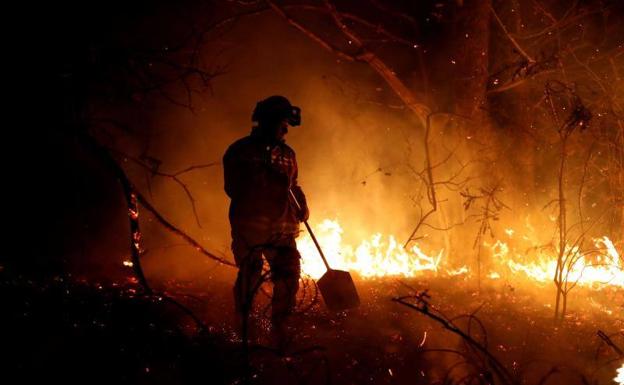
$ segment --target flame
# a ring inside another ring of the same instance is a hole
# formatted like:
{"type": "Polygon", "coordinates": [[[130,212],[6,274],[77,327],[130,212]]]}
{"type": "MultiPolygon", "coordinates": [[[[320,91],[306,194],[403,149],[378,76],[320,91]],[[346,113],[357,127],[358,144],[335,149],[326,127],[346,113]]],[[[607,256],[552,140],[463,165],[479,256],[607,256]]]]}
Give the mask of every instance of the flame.
{"type": "MultiPolygon", "coordinates": [[[[343,229],[338,222],[326,219],[317,226],[314,231],[330,266],[335,269],[354,271],[364,278],[387,276],[397,276],[412,277],[423,271],[437,272],[444,250],[439,251],[435,256],[429,256],[416,245],[406,250],[397,242],[395,237],[391,235],[387,236],[377,233],[364,240],[355,247],[342,242],[343,229]]],[[[302,271],[314,278],[320,278],[326,271],[324,265],[312,240],[306,235],[296,242],[302,255],[302,271]]]]}
{"type": "MultiPolygon", "coordinates": [[[[600,250],[600,254],[594,258],[596,262],[590,261],[588,257],[581,252],[578,247],[566,247],[565,254],[574,256],[575,261],[564,271],[568,282],[577,283],[582,286],[597,287],[607,285],[612,285],[624,287],[624,271],[621,266],[620,257],[612,242],[607,236],[593,240],[597,250],[600,250]]],[[[499,240],[492,246],[493,256],[501,263],[506,265],[512,273],[521,273],[534,280],[540,282],[552,281],[557,268],[557,255],[542,252],[538,253],[536,261],[525,263],[517,262],[511,254],[507,244],[499,240]]],[[[514,255],[518,260],[522,260],[522,255],[514,255]]]]}
{"type": "MultiPolygon", "coordinates": [[[[449,261],[443,260],[444,249],[427,253],[417,243],[406,250],[398,243],[395,236],[375,233],[354,246],[343,242],[343,230],[338,221],[325,219],[313,229],[331,267],[337,269],[351,271],[363,278],[390,276],[412,277],[428,273],[452,276],[472,273],[468,266],[454,267],[446,266],[449,261]]],[[[600,254],[591,259],[585,255],[577,248],[569,248],[565,251],[577,256],[576,260],[566,272],[570,283],[576,282],[582,286],[600,287],[606,285],[614,285],[624,287],[624,271],[621,265],[620,257],[612,241],[606,236],[593,241],[600,254]]],[[[498,271],[489,271],[486,277],[494,281],[505,277],[525,277],[541,283],[551,282],[556,272],[556,254],[540,252],[529,262],[523,262],[527,256],[514,250],[505,242],[499,240],[492,244],[484,243],[489,247],[493,261],[498,271]]],[[[302,256],[302,271],[315,279],[320,277],[327,271],[311,238],[307,234],[298,239],[297,244],[302,256]]],[[[509,236],[515,232],[511,229],[505,233],[509,236]]]]}
{"type": "Polygon", "coordinates": [[[488,278],[492,279],[493,280],[498,279],[500,278],[500,274],[496,272],[491,272],[488,274],[488,278]]]}
{"type": "Polygon", "coordinates": [[[624,364],[622,364],[622,365],[617,371],[617,375],[614,379],[615,382],[620,385],[624,385],[624,364]]]}

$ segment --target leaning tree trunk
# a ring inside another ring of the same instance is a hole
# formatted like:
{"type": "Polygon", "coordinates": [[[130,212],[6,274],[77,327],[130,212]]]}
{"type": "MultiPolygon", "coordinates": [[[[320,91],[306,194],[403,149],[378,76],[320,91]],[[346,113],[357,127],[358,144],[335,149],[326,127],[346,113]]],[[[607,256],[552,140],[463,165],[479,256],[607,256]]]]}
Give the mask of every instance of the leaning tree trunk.
{"type": "MultiPolygon", "coordinates": [[[[483,157],[482,149],[477,147],[478,143],[484,144],[488,147],[492,140],[489,124],[489,118],[485,104],[487,100],[486,95],[489,74],[490,30],[491,0],[466,0],[458,2],[453,32],[454,46],[452,51],[457,55],[451,59],[455,76],[453,84],[454,105],[455,113],[471,120],[462,125],[461,141],[468,139],[468,149],[470,159],[478,159],[483,157]]],[[[480,290],[481,270],[481,242],[479,238],[478,251],[474,262],[477,273],[477,282],[480,290]]]]}
{"type": "Polygon", "coordinates": [[[87,128],[85,127],[83,132],[79,132],[79,138],[83,144],[91,150],[109,169],[114,174],[121,186],[127,206],[130,231],[129,244],[131,262],[133,271],[140,286],[146,294],[152,294],[152,290],[146,278],[142,268],[140,259],[142,254],[141,241],[141,234],[139,220],[139,210],[137,198],[137,194],[134,187],[119,164],[113,159],[108,150],[100,145],[97,140],[87,133],[87,128]]]}
{"type": "Polygon", "coordinates": [[[490,29],[490,16],[491,0],[467,0],[460,3],[457,13],[457,22],[454,35],[457,55],[454,66],[456,70],[456,78],[454,83],[455,105],[456,113],[471,117],[475,122],[477,127],[483,124],[488,119],[484,107],[488,76],[490,29]]]}

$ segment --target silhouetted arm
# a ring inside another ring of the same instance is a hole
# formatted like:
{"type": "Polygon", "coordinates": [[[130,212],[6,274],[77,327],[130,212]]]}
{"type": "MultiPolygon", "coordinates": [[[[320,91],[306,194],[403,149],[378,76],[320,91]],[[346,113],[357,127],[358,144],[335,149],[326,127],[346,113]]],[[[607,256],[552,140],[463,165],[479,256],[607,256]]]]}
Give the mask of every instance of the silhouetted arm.
{"type": "Polygon", "coordinates": [[[306,197],[302,189],[298,184],[298,169],[297,165],[296,160],[293,155],[294,163],[294,174],[291,185],[291,189],[301,208],[301,210],[298,214],[299,220],[303,222],[308,220],[309,216],[309,209],[307,203],[306,197]]]}

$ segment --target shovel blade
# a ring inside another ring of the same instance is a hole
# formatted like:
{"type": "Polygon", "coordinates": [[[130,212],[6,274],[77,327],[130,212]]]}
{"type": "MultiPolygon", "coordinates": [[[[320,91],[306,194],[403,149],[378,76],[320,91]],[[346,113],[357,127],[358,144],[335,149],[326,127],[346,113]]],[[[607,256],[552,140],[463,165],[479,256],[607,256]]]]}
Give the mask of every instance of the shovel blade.
{"type": "Polygon", "coordinates": [[[318,280],[317,284],[328,309],[332,311],[341,311],[353,308],[358,307],[360,303],[359,297],[351,275],[347,271],[335,270],[329,270],[318,280]]]}

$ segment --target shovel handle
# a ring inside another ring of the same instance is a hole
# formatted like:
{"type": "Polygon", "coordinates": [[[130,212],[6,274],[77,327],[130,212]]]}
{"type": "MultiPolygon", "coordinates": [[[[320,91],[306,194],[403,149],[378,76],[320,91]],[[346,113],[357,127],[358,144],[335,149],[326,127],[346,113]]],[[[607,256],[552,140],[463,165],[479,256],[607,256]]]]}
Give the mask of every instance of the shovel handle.
{"type": "MultiPolygon", "coordinates": [[[[319,244],[312,230],[307,221],[303,221],[321,257],[328,271],[332,270],[329,265],[319,244]]],[[[289,193],[296,206],[296,207],[300,212],[301,210],[301,206],[291,189],[289,189],[289,193]]]]}

